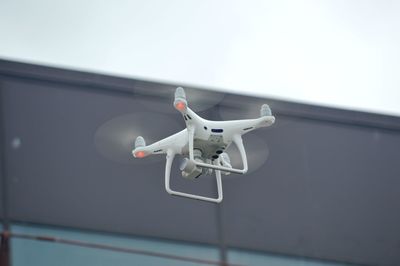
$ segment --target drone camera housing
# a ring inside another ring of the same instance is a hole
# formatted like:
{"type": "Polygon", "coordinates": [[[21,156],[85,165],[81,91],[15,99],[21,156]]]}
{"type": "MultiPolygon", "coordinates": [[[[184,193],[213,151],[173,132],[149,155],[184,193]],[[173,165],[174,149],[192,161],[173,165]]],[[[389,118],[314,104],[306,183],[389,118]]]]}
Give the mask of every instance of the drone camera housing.
{"type": "Polygon", "coordinates": [[[182,172],[182,176],[188,179],[194,179],[199,177],[202,173],[203,172],[201,168],[196,166],[196,164],[191,160],[187,158],[184,158],[181,163],[180,168],[180,169],[182,172]]]}

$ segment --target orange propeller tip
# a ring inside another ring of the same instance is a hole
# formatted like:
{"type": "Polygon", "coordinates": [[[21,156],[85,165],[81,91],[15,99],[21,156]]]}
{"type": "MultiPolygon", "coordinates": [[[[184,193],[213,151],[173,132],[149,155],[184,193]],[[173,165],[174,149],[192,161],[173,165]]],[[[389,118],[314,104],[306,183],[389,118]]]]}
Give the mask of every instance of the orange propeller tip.
{"type": "Polygon", "coordinates": [[[135,158],[142,158],[146,156],[145,152],[143,151],[138,151],[134,153],[135,158]]]}
{"type": "Polygon", "coordinates": [[[175,104],[175,108],[180,111],[184,111],[186,108],[186,106],[184,102],[180,101],[175,104]]]}

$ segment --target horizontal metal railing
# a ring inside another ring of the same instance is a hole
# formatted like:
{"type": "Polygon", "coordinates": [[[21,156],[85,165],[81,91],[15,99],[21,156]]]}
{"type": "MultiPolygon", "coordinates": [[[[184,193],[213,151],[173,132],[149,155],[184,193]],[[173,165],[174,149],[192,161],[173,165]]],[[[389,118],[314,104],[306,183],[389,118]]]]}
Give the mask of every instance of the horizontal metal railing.
{"type": "MultiPolygon", "coordinates": [[[[229,266],[244,266],[242,265],[229,263],[217,261],[195,258],[184,256],[173,255],[165,253],[151,251],[132,248],[109,245],[99,243],[95,243],[77,240],[67,239],[56,237],[44,235],[36,235],[19,233],[15,233],[7,231],[4,231],[1,235],[1,241],[2,245],[0,248],[0,253],[3,257],[8,255],[3,253],[5,248],[9,251],[9,245],[8,240],[14,238],[30,240],[43,241],[76,246],[88,248],[100,249],[105,250],[117,252],[127,253],[161,258],[172,260],[208,265],[229,266]]],[[[10,266],[8,265],[0,265],[3,266],[10,266]]]]}

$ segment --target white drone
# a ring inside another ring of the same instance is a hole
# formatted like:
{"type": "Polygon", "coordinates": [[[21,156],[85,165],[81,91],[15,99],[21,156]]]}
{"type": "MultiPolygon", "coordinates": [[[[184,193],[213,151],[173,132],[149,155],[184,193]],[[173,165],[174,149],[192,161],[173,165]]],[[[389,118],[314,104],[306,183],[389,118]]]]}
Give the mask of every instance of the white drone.
{"type": "Polygon", "coordinates": [[[259,118],[254,119],[223,121],[212,121],[204,119],[199,116],[189,108],[186,100],[186,96],[183,88],[178,87],[175,92],[174,107],[182,114],[186,124],[186,129],[166,138],[147,146],[142,136],[138,136],[135,142],[135,149],[131,152],[135,158],[143,158],[152,154],[166,154],[165,183],[166,190],[169,194],[194,199],[218,203],[222,201],[223,197],[221,176],[221,172],[226,175],[232,173],[245,174],[248,169],[247,157],[241,136],[255,129],[272,125],[275,121],[275,117],[271,115],[271,110],[267,104],[262,105],[259,118]],[[176,154],[180,154],[184,156],[190,156],[182,161],[180,168],[183,177],[190,179],[194,179],[203,174],[210,174],[215,170],[218,193],[218,198],[213,198],[176,191],[170,188],[170,176],[173,160],[176,154]],[[225,151],[233,141],[236,145],[240,153],[242,161],[243,169],[238,169],[232,168],[228,154],[225,151]]]}

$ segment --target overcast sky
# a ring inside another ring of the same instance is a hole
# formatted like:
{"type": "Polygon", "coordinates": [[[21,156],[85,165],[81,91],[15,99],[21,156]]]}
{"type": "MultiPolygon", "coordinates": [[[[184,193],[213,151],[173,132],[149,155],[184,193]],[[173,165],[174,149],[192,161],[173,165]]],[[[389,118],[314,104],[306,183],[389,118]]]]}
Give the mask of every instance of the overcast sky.
{"type": "Polygon", "coordinates": [[[107,1],[1,0],[0,5],[0,58],[4,58],[124,76],[189,84],[244,94],[257,95],[328,106],[390,114],[400,115],[400,1],[277,1],[221,1],[209,0],[187,1],[159,0],[133,1],[107,1]]]}

